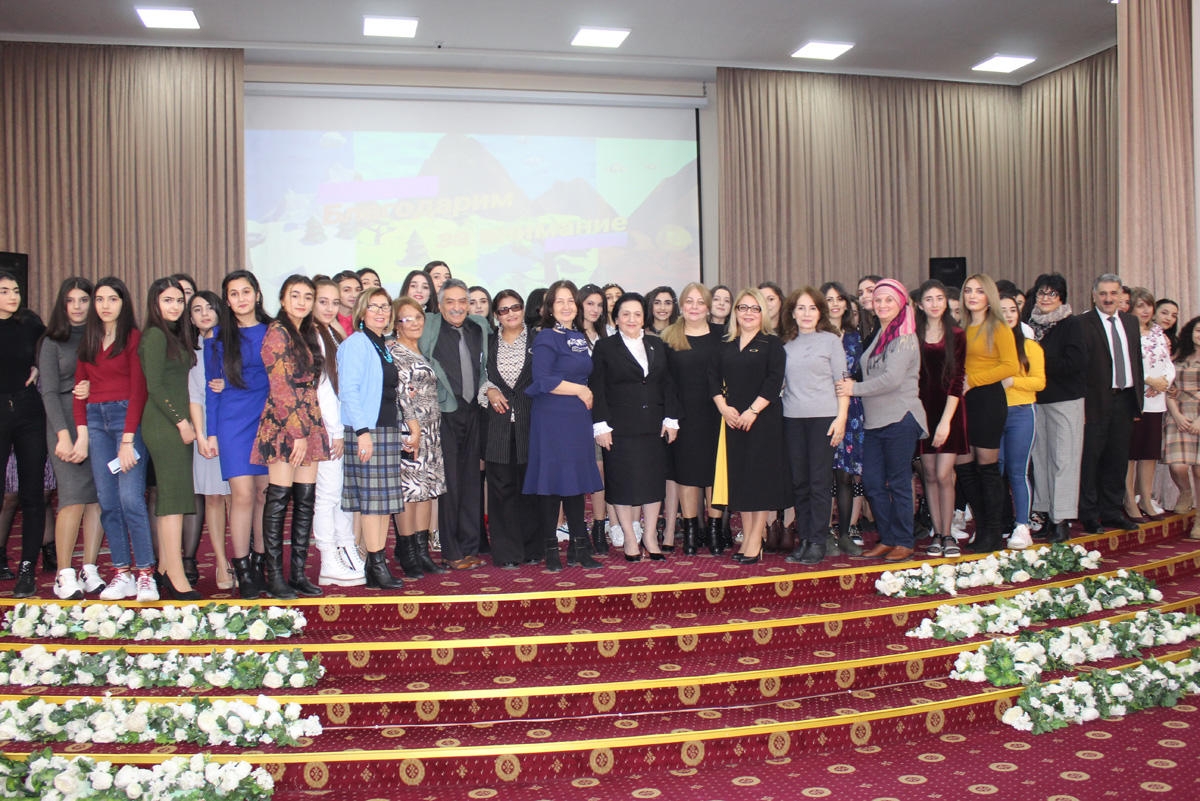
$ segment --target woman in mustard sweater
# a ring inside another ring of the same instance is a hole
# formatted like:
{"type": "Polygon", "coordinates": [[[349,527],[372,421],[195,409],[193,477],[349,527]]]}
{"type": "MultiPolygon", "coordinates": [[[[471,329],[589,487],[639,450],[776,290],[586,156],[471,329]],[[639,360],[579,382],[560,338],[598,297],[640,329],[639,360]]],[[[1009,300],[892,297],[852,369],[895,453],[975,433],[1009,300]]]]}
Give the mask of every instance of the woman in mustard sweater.
{"type": "Polygon", "coordinates": [[[976,528],[973,551],[977,553],[995,551],[1002,547],[1001,531],[1003,482],[998,463],[1008,407],[1003,381],[1017,375],[1019,365],[1013,332],[999,314],[1000,303],[996,285],[988,275],[977,274],[968,278],[962,287],[961,298],[966,323],[965,396],[970,460],[956,467],[958,483],[964,498],[974,510],[976,528]]]}
{"type": "Polygon", "coordinates": [[[1008,540],[1008,547],[1020,550],[1032,544],[1029,528],[1031,508],[1031,490],[1028,475],[1036,424],[1036,405],[1037,393],[1046,387],[1045,356],[1040,345],[1025,338],[1020,325],[1020,310],[1017,306],[1015,292],[1001,293],[1000,310],[1005,322],[1013,332],[1020,369],[1017,375],[1003,380],[1008,404],[1007,415],[1002,442],[1003,468],[1011,489],[1015,525],[1008,540]]]}

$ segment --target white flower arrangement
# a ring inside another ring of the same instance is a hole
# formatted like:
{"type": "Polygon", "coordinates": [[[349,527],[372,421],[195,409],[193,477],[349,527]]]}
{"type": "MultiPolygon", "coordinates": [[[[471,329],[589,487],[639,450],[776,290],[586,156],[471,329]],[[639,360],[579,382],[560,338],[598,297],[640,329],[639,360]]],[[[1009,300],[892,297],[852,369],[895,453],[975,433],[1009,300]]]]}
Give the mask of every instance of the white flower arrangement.
{"type": "Polygon", "coordinates": [[[1097,550],[1089,551],[1081,546],[1056,543],[1047,548],[1022,550],[1007,550],[996,552],[978,560],[947,563],[935,567],[927,562],[920,567],[895,572],[886,570],[875,582],[876,590],[883,595],[893,597],[906,597],[940,594],[956,595],[960,589],[1023,583],[1037,579],[1047,579],[1063,573],[1081,572],[1095,569],[1100,565],[1101,555],[1097,550]]]}
{"type": "Polygon", "coordinates": [[[243,607],[238,605],[218,604],[152,607],[127,607],[116,604],[84,603],[67,605],[19,603],[6,613],[0,634],[20,638],[129,639],[137,641],[156,640],[192,641],[203,640],[240,640],[263,641],[300,635],[307,623],[304,613],[296,609],[279,607],[243,607]]]}
{"type": "Polygon", "coordinates": [[[175,801],[268,801],[273,793],[274,781],[268,772],[243,761],[217,763],[202,754],[171,758],[155,766],[140,767],[132,765],[117,766],[105,761],[98,762],[86,756],[64,757],[47,750],[30,754],[26,761],[0,756],[0,798],[52,801],[140,801],[146,799],[171,799],[175,801]]]}
{"type": "Polygon", "coordinates": [[[41,684],[56,686],[123,686],[134,690],[152,687],[176,687],[190,691],[223,688],[239,690],[292,688],[296,689],[315,685],[325,672],[318,654],[309,661],[298,648],[263,655],[253,651],[239,652],[229,649],[204,655],[186,655],[174,650],[161,654],[129,654],[123,648],[92,653],[63,649],[51,652],[38,643],[20,651],[0,651],[0,684],[27,687],[41,684]]]}
{"type": "Polygon", "coordinates": [[[1054,683],[1036,684],[1025,689],[1012,707],[1002,715],[1002,722],[1019,730],[1040,734],[1073,724],[1083,723],[1103,717],[1110,718],[1123,716],[1131,712],[1154,707],[1173,707],[1182,696],[1200,693],[1200,649],[1193,649],[1191,657],[1175,662],[1144,661],[1138,665],[1118,670],[1095,671],[1076,677],[1068,677],[1054,683]]]}
{"type": "Polygon", "coordinates": [[[320,735],[322,728],[316,715],[301,719],[299,704],[282,705],[271,698],[260,695],[253,704],[238,700],[195,698],[186,702],[154,703],[109,697],[72,699],[58,705],[34,696],[17,701],[0,701],[0,740],[43,742],[68,741],[78,743],[169,743],[188,742],[204,746],[230,745],[243,747],[269,744],[289,746],[296,745],[301,737],[320,735]]]}
{"type": "Polygon", "coordinates": [[[1069,619],[1099,611],[1159,601],[1164,597],[1152,581],[1139,574],[1120,570],[1111,578],[1085,578],[1080,583],[1064,588],[1045,588],[1022,593],[987,604],[963,605],[943,605],[936,608],[934,618],[925,618],[918,627],[907,632],[907,636],[922,639],[932,638],[953,642],[985,634],[1013,634],[1033,624],[1056,619],[1069,619]]]}
{"type": "Polygon", "coordinates": [[[997,639],[984,644],[976,651],[960,654],[949,677],[970,682],[989,682],[998,687],[1033,683],[1047,670],[1061,670],[1116,657],[1141,657],[1140,648],[1168,644],[1179,644],[1200,634],[1200,617],[1190,613],[1161,613],[1154,609],[1139,612],[1131,619],[1113,623],[1106,621],[1087,623],[1035,632],[1025,632],[1016,638],[997,639]]]}

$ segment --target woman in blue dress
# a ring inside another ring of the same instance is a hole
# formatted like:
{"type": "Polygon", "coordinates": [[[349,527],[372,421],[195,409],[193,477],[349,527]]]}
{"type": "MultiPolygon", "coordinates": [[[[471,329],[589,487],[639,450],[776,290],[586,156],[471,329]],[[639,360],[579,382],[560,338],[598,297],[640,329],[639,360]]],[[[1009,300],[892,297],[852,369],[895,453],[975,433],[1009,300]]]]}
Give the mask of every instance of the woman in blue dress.
{"type": "Polygon", "coordinates": [[[250,271],[238,270],[227,274],[222,285],[225,303],[216,332],[204,344],[206,375],[210,378],[206,394],[206,409],[209,452],[218,456],[223,478],[229,483],[231,498],[229,524],[234,557],[232,561],[237,577],[241,598],[257,599],[263,590],[262,568],[265,558],[262,536],[262,514],[265,490],[268,482],[267,467],[250,462],[269,388],[268,378],[261,355],[262,344],[270,319],[265,313],[257,279],[250,271]],[[251,533],[257,546],[251,551],[251,533]]]}
{"type": "MultiPolygon", "coordinates": [[[[837,528],[834,536],[836,548],[846,555],[860,556],[862,542],[856,526],[857,516],[861,509],[862,450],[864,435],[864,415],[861,398],[851,397],[845,432],[842,442],[836,449],[833,462],[835,495],[837,506],[837,528]]],[[[821,287],[829,312],[829,321],[841,337],[846,358],[847,372],[852,376],[860,375],[860,360],[862,352],[862,338],[855,326],[852,307],[853,299],[838,282],[828,282],[821,287]]]]}
{"type": "Polygon", "coordinates": [[[543,300],[541,327],[532,346],[532,382],[526,392],[532,399],[529,457],[523,493],[538,496],[538,522],[545,545],[546,568],[554,573],[562,569],[555,530],[560,503],[567,520],[570,537],[567,564],[579,563],[582,567],[597,568],[601,565],[593,559],[584,519],[584,495],[601,489],[603,485],[596,465],[591,413],[592,395],[587,382],[593,367],[589,345],[578,324],[577,289],[571,281],[561,280],[550,285],[543,300]]]}

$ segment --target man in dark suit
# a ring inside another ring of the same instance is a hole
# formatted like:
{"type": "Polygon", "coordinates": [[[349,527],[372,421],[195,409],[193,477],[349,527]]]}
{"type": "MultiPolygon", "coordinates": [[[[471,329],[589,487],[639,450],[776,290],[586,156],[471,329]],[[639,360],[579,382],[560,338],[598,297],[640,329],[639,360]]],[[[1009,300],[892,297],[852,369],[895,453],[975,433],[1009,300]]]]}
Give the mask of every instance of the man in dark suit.
{"type": "Polygon", "coordinates": [[[1123,497],[1132,423],[1141,411],[1144,381],[1138,321],[1132,314],[1119,312],[1122,285],[1119,276],[1104,273],[1093,284],[1094,309],[1081,315],[1088,356],[1086,375],[1084,439],[1081,465],[1079,515],[1085,531],[1098,534],[1106,528],[1132,529],[1138,526],[1123,513],[1123,497]]]}
{"type": "Polygon", "coordinates": [[[441,413],[441,432],[446,488],[438,503],[438,517],[443,558],[451,568],[458,570],[472,569],[484,564],[479,557],[481,530],[482,481],[480,469],[480,410],[477,404],[477,392],[486,378],[486,357],[490,330],[484,318],[468,314],[468,288],[461,280],[447,279],[439,293],[439,314],[429,314],[419,344],[422,355],[431,363],[438,378],[438,396],[441,413]]]}

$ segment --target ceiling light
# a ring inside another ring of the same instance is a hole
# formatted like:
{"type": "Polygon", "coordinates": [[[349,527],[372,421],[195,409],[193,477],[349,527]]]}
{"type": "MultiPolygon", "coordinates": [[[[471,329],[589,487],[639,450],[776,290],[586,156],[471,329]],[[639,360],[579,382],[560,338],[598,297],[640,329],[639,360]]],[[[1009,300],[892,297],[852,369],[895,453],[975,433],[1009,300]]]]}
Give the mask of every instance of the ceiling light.
{"type": "Polygon", "coordinates": [[[1027,65],[1034,62],[1036,58],[996,55],[974,66],[972,69],[976,71],[984,71],[1006,73],[1010,73],[1027,65]]]}
{"type": "Polygon", "coordinates": [[[806,58],[828,60],[833,60],[854,47],[854,43],[847,43],[811,41],[792,53],[793,58],[806,58]]]}
{"type": "Polygon", "coordinates": [[[615,48],[619,47],[630,33],[630,29],[618,29],[581,27],[571,43],[573,46],[615,48]]]}
{"type": "Polygon", "coordinates": [[[192,9],[184,8],[139,8],[135,9],[146,28],[181,29],[199,29],[199,23],[192,9]]]}
{"type": "Polygon", "coordinates": [[[363,16],[363,36],[370,36],[400,38],[415,38],[418,23],[418,19],[410,18],[363,16]]]}

